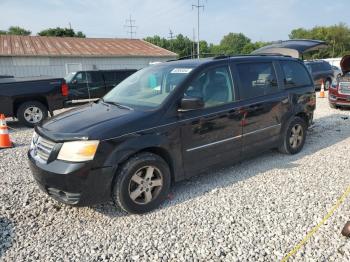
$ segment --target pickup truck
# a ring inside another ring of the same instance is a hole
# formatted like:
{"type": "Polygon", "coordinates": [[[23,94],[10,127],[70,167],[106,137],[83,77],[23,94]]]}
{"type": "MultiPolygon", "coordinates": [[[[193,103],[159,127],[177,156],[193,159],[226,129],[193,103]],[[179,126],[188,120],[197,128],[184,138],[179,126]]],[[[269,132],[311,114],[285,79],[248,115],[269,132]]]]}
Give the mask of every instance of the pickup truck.
{"type": "Polygon", "coordinates": [[[49,112],[52,117],[53,111],[64,107],[64,103],[68,96],[68,86],[63,78],[4,78],[0,80],[0,113],[5,114],[6,117],[15,117],[22,123],[27,126],[32,127],[42,122],[47,117],[49,112]]]}
{"type": "Polygon", "coordinates": [[[114,87],[126,78],[137,71],[136,69],[122,69],[120,70],[100,70],[80,71],[69,73],[65,78],[66,82],[69,87],[69,92],[67,104],[77,103],[84,102],[84,100],[91,99],[101,98],[107,93],[114,87]]]}

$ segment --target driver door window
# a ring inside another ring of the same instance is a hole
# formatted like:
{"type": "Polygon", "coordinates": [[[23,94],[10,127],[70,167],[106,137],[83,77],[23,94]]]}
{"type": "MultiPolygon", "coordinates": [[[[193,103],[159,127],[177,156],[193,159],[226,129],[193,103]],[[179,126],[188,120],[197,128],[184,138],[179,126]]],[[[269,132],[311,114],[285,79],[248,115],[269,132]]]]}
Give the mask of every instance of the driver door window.
{"type": "Polygon", "coordinates": [[[202,98],[205,104],[204,108],[207,108],[229,103],[235,100],[232,81],[230,74],[229,68],[226,66],[223,66],[211,69],[210,69],[201,73],[194,79],[185,92],[184,96],[191,97],[195,97],[202,98]]]}
{"type": "Polygon", "coordinates": [[[79,72],[81,73],[77,73],[76,77],[75,75],[75,80],[76,80],[78,84],[82,84],[82,83],[86,84],[87,83],[91,83],[91,75],[90,73],[86,74],[86,72],[79,72]]]}
{"type": "Polygon", "coordinates": [[[75,79],[77,84],[78,83],[84,83],[84,82],[86,78],[85,73],[79,72],[81,73],[76,74],[75,79]]]}

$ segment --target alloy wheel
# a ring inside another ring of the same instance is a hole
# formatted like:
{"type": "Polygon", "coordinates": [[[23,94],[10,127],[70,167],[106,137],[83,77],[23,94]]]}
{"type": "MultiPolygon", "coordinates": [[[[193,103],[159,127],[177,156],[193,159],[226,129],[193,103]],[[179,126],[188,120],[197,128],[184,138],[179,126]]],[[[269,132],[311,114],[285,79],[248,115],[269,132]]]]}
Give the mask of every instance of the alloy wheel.
{"type": "Polygon", "coordinates": [[[159,169],[153,166],[146,166],[141,168],[133,174],[130,180],[129,185],[129,195],[132,201],[138,204],[147,204],[149,203],[158,196],[162,188],[163,184],[163,177],[159,169]]]}
{"type": "Polygon", "coordinates": [[[301,144],[303,140],[303,129],[301,125],[300,124],[296,124],[291,130],[290,138],[289,139],[290,145],[293,149],[297,149],[301,144]]]}
{"type": "Polygon", "coordinates": [[[26,121],[32,124],[35,124],[40,122],[43,118],[43,113],[40,108],[39,108],[35,106],[33,106],[26,108],[26,110],[24,112],[24,117],[26,121]]]}

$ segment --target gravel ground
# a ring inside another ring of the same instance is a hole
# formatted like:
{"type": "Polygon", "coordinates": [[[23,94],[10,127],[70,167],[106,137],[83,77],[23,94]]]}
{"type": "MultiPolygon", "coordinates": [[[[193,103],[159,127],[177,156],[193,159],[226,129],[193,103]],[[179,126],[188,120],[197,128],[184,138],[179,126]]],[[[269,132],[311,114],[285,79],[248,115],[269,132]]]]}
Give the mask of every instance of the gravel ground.
{"type": "MultiPolygon", "coordinates": [[[[26,162],[26,153],[33,130],[21,127],[17,122],[8,121],[9,125],[17,129],[10,133],[17,147],[0,151],[0,260],[7,261],[126,261],[278,261],[291,250],[323,217],[331,208],[350,183],[349,155],[350,137],[350,111],[329,109],[327,99],[318,99],[314,126],[310,129],[304,150],[296,156],[283,155],[273,151],[231,167],[210,172],[180,183],[173,188],[173,198],[168,200],[160,209],[145,215],[128,215],[115,211],[111,203],[85,208],[74,208],[56,202],[39,190],[32,178],[26,162]]],[[[350,216],[350,196],[335,213],[291,260],[296,261],[350,261],[350,241],[340,234],[341,229],[350,216]]]]}

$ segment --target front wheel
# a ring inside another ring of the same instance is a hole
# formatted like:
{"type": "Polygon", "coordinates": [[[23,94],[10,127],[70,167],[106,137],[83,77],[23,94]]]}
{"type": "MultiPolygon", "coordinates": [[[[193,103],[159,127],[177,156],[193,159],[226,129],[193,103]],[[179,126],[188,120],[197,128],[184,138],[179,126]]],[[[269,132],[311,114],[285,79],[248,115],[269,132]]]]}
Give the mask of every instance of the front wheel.
{"type": "Polygon", "coordinates": [[[171,182],[170,171],[168,165],[164,160],[164,159],[157,155],[152,153],[145,152],[135,155],[125,162],[116,176],[112,192],[112,198],[115,204],[129,213],[141,214],[142,213],[148,212],[158,207],[166,198],[169,192],[171,182]]]}
{"type": "Polygon", "coordinates": [[[284,131],[282,139],[282,143],[280,147],[279,146],[279,151],[286,154],[294,154],[299,153],[302,149],[304,145],[305,142],[307,125],[306,123],[302,118],[298,117],[294,117],[289,120],[284,131]]]}
{"type": "Polygon", "coordinates": [[[335,109],[337,109],[337,106],[335,104],[329,103],[330,108],[335,109]]]}
{"type": "Polygon", "coordinates": [[[327,79],[325,82],[324,86],[325,90],[329,90],[329,89],[331,85],[331,80],[327,79]]]}
{"type": "Polygon", "coordinates": [[[19,107],[17,111],[17,117],[20,122],[29,127],[33,127],[36,125],[40,124],[48,115],[48,110],[46,106],[39,102],[35,101],[30,101],[28,102],[22,103],[19,107]]]}

